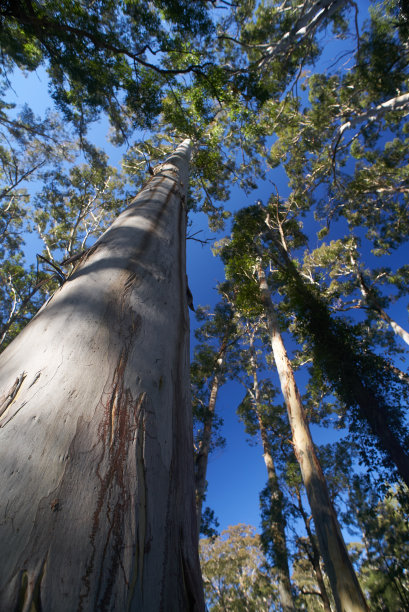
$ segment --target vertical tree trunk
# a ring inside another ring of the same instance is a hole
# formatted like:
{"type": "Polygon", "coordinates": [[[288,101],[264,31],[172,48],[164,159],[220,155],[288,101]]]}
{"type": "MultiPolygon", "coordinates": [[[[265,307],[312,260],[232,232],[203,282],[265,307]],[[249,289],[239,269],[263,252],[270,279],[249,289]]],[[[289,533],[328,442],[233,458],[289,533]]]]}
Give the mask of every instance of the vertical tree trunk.
{"type": "Polygon", "coordinates": [[[251,367],[253,378],[252,396],[254,410],[259,424],[259,428],[263,447],[263,454],[268,476],[268,484],[272,510],[272,521],[270,526],[272,537],[272,544],[274,552],[275,561],[274,566],[278,579],[278,586],[279,596],[283,612],[294,612],[295,610],[291,587],[288,559],[287,545],[285,531],[285,522],[283,514],[283,495],[279,485],[277,476],[266,429],[260,411],[260,392],[254,354],[253,338],[250,339],[251,362],[251,367]]]}
{"type": "Polygon", "coordinates": [[[207,484],[206,477],[214,417],[215,413],[217,396],[220,385],[220,376],[224,361],[227,345],[226,339],[224,339],[221,345],[215,365],[215,373],[212,381],[208,407],[203,429],[203,434],[195,460],[195,480],[198,535],[200,538],[200,530],[203,502],[205,498],[206,484],[207,484]]]}
{"type": "Polygon", "coordinates": [[[324,612],[331,612],[330,602],[326,588],[323,575],[321,569],[320,560],[320,556],[315,537],[311,529],[310,522],[310,517],[307,516],[303,506],[301,496],[299,490],[297,492],[298,506],[303,519],[307,534],[312,550],[312,554],[308,556],[315,573],[324,610],[324,612]]]}
{"type": "Polygon", "coordinates": [[[350,612],[367,611],[368,609],[350,560],[329,495],[323,473],[317,457],[292,369],[282,340],[274,307],[272,303],[264,271],[259,263],[258,273],[261,296],[265,309],[274,357],[290,421],[294,450],[302,475],[313,517],[321,552],[330,581],[338,612],[350,612]]]}
{"type": "Polygon", "coordinates": [[[189,326],[186,299],[185,246],[185,195],[188,179],[189,141],[183,142],[157,172],[132,203],[105,232],[64,285],[0,357],[0,406],[0,517],[0,610],[64,612],[106,611],[204,610],[198,554],[194,494],[191,409],[189,393],[189,326]]]}

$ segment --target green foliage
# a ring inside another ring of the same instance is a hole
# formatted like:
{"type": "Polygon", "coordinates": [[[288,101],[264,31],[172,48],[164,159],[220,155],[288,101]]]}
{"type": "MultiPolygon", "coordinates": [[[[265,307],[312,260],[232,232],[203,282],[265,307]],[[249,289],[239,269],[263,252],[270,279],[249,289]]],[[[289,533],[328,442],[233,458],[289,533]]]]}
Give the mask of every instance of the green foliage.
{"type": "Polygon", "coordinates": [[[409,538],[408,518],[407,514],[397,499],[396,491],[389,490],[386,496],[379,498],[362,478],[356,477],[351,488],[349,522],[354,521],[357,529],[362,532],[364,537],[363,546],[357,546],[357,553],[362,583],[369,595],[370,605],[371,610],[379,611],[388,610],[406,610],[409,605],[407,568],[408,564],[409,538]]]}
{"type": "Polygon", "coordinates": [[[81,133],[85,132],[89,121],[95,119],[101,110],[108,114],[113,125],[121,133],[129,132],[129,128],[151,126],[161,107],[161,100],[167,75],[177,74],[178,70],[169,69],[163,63],[148,59],[148,51],[153,57],[178,48],[179,38],[189,32],[190,36],[207,39],[213,28],[206,1],[192,3],[163,0],[148,2],[144,0],[124,1],[119,4],[110,0],[81,3],[74,0],[41,4],[16,0],[3,6],[0,43],[4,52],[20,67],[27,70],[34,70],[41,63],[45,63],[51,82],[52,95],[58,106],[81,133]],[[124,111],[131,114],[131,127],[123,117],[124,111]]]}
{"type": "Polygon", "coordinates": [[[370,27],[361,37],[359,58],[357,64],[357,77],[362,87],[368,90],[369,95],[373,94],[384,99],[394,96],[406,77],[407,60],[402,53],[402,41],[398,35],[395,18],[387,8],[385,12],[385,5],[379,4],[372,7],[370,11],[371,17],[370,27]]]}
{"type": "Polygon", "coordinates": [[[62,164],[73,160],[76,147],[75,143],[68,140],[66,131],[55,114],[47,113],[45,119],[41,120],[25,105],[19,113],[14,113],[13,105],[0,104],[0,264],[1,269],[0,308],[0,339],[1,351],[13,339],[35,313],[52,290],[58,286],[52,276],[47,279],[47,275],[33,265],[32,259],[27,262],[24,255],[25,239],[31,225],[33,191],[56,169],[62,164]]]}
{"type": "Polygon", "coordinates": [[[202,511],[201,518],[200,534],[208,538],[216,538],[219,534],[217,530],[219,526],[219,522],[215,516],[214,512],[211,508],[207,507],[202,511]]]}
{"type": "Polygon", "coordinates": [[[129,201],[124,194],[122,179],[114,168],[108,166],[106,156],[96,151],[92,165],[86,164],[71,167],[69,172],[62,170],[54,173],[48,177],[47,184],[35,199],[36,210],[33,221],[33,230],[37,229],[43,241],[47,254],[57,259],[65,259],[88,247],[113,220],[129,201]]]}
{"type": "Polygon", "coordinates": [[[297,317],[297,331],[301,338],[310,342],[315,366],[320,368],[341,400],[349,409],[348,416],[351,431],[367,443],[361,447],[361,457],[369,469],[376,461],[375,448],[383,454],[385,465],[391,470],[391,477],[396,478],[390,453],[392,449],[385,449],[382,438],[382,428],[391,432],[405,449],[409,435],[404,419],[408,398],[408,389],[382,357],[372,352],[363,338],[356,334],[357,328],[340,319],[331,316],[328,307],[312,288],[304,284],[294,266],[288,263],[286,295],[297,317]]]}
{"type": "Polygon", "coordinates": [[[243,525],[232,526],[222,532],[218,538],[200,540],[200,554],[206,601],[210,610],[215,612],[227,609],[236,612],[267,612],[276,598],[276,590],[271,576],[265,566],[265,561],[260,546],[260,540],[251,526],[243,525]]]}
{"type": "Polygon", "coordinates": [[[32,265],[27,267],[21,253],[10,257],[4,261],[0,270],[0,350],[4,350],[9,343],[13,340],[37,311],[51,291],[58,286],[54,278],[37,269],[32,265]]]}
{"type": "MultiPolygon", "coordinates": [[[[231,214],[226,204],[232,192],[246,197],[266,179],[275,181],[275,167],[287,174],[289,193],[284,199],[275,189],[267,203],[244,207],[235,215],[230,238],[220,240],[218,248],[226,269],[228,299],[211,313],[198,310],[199,324],[192,368],[192,393],[196,449],[211,415],[213,432],[210,451],[225,444],[220,416],[209,413],[210,389],[216,375],[221,385],[230,377],[244,383],[247,392],[237,411],[249,436],[257,436],[262,423],[284,493],[287,530],[303,516],[296,497],[301,495],[299,470],[292,455],[287,418],[269,374],[257,269],[264,269],[282,326],[291,336],[295,366],[309,363],[303,400],[311,424],[349,426],[373,481],[380,482],[388,469],[385,491],[396,474],[378,459],[384,454],[362,407],[362,392],[381,429],[388,427],[404,447],[407,443],[407,387],[391,359],[403,353],[378,313],[408,293],[409,267],[363,259],[364,252],[380,257],[406,245],[409,233],[409,142],[406,118],[409,105],[401,98],[408,90],[408,23],[403,6],[394,0],[375,3],[357,41],[351,2],[328,17],[317,2],[278,2],[246,0],[238,3],[177,0],[23,1],[6,0],[1,7],[0,190],[0,335],[1,349],[15,336],[58,285],[54,275],[24,258],[25,232],[39,233],[42,254],[55,264],[89,246],[129,201],[128,188],[134,193],[146,180],[148,164],[161,163],[182,137],[194,141],[188,209],[207,213],[211,229],[221,230],[231,214]],[[41,121],[26,107],[19,114],[5,101],[13,69],[28,71],[46,69],[56,106],[81,134],[80,143],[73,143],[58,117],[49,114],[41,121]],[[106,156],[83,138],[90,124],[103,112],[113,125],[112,142],[128,145],[121,172],[109,166],[106,156]],[[331,27],[333,37],[348,40],[342,62],[336,58],[325,71],[319,60],[331,27]],[[260,373],[258,414],[255,410],[247,331],[258,326],[253,356],[260,373]],[[362,297],[361,282],[368,287],[368,299],[362,297]]],[[[407,533],[404,514],[391,491],[390,498],[379,500],[356,494],[356,522],[365,533],[366,550],[357,546],[356,561],[374,610],[406,609],[407,533]]],[[[205,583],[210,609],[267,610],[277,602],[273,570],[264,570],[259,538],[249,528],[237,527],[220,538],[202,542],[205,583]]],[[[332,497],[341,509],[355,464],[354,447],[350,441],[322,448],[319,452],[332,497]]],[[[300,591],[317,588],[311,566],[312,540],[299,533],[293,536],[294,572],[300,605],[319,610],[319,598],[300,591]]],[[[267,488],[262,496],[265,549],[270,560],[277,560],[271,529],[278,516],[279,495],[273,500],[267,488]]],[[[214,513],[205,509],[202,528],[215,538],[214,513]]]]}

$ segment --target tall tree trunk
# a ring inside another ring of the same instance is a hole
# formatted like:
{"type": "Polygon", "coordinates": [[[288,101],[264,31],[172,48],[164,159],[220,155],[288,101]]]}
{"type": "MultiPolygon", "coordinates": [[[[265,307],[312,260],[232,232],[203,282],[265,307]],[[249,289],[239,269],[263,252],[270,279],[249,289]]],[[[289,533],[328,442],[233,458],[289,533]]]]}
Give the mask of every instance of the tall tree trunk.
{"type": "Polygon", "coordinates": [[[192,423],[189,387],[189,323],[186,300],[185,245],[186,210],[185,196],[188,179],[189,141],[183,142],[133,201],[91,249],[69,279],[0,357],[0,387],[3,391],[0,427],[0,517],[0,546],[2,561],[0,568],[0,609],[26,612],[34,610],[45,612],[204,610],[197,544],[192,447],[192,423]]]}
{"type": "Polygon", "coordinates": [[[273,353],[290,422],[294,451],[298,461],[313,517],[321,552],[330,581],[338,612],[355,612],[368,610],[366,603],[351,563],[329,495],[324,476],[315,451],[291,365],[282,340],[276,315],[263,269],[259,263],[258,273],[261,296],[267,319],[273,353]]]}
{"type": "Polygon", "coordinates": [[[316,539],[311,529],[310,521],[310,517],[308,517],[303,506],[300,491],[297,490],[298,507],[302,516],[306,530],[309,542],[310,542],[312,552],[311,554],[307,554],[316,576],[320,595],[324,610],[324,612],[331,612],[330,602],[326,588],[322,571],[321,570],[320,557],[319,550],[316,543],[316,539]]]}
{"type": "Polygon", "coordinates": [[[205,494],[207,481],[206,478],[213,424],[215,413],[217,396],[221,380],[221,372],[224,363],[227,345],[227,340],[223,339],[215,364],[215,373],[212,381],[207,413],[204,424],[202,437],[197,454],[195,458],[195,481],[198,536],[200,536],[200,530],[203,502],[205,498],[205,494]]]}
{"type": "Polygon", "coordinates": [[[272,520],[270,526],[272,538],[272,544],[274,552],[274,566],[278,579],[278,586],[279,596],[283,612],[294,612],[295,610],[291,587],[288,559],[287,544],[285,532],[285,521],[283,513],[283,495],[280,487],[268,438],[267,431],[260,412],[261,399],[254,353],[253,338],[250,341],[251,363],[251,367],[253,378],[253,383],[251,395],[254,410],[259,424],[259,428],[263,447],[263,454],[268,476],[268,483],[272,512],[272,520]]]}

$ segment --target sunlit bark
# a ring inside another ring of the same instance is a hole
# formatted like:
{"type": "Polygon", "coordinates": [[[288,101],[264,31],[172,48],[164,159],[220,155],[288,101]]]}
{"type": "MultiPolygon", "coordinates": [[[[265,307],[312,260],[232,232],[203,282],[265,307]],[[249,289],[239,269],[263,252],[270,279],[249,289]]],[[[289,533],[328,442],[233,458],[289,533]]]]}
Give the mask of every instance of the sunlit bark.
{"type": "Polygon", "coordinates": [[[367,611],[368,609],[350,560],[330,498],[323,473],[317,457],[292,369],[281,336],[274,306],[272,302],[264,271],[259,263],[258,269],[259,285],[268,325],[273,353],[290,422],[293,446],[300,468],[312,513],[321,552],[330,581],[338,612],[350,612],[367,611]]]}
{"type": "Polygon", "coordinates": [[[285,521],[283,513],[283,495],[280,487],[268,438],[268,434],[260,411],[261,402],[256,363],[254,355],[254,339],[250,336],[250,363],[253,382],[250,394],[254,411],[258,421],[263,450],[263,456],[267,471],[269,492],[272,511],[272,518],[270,526],[270,531],[272,538],[272,545],[274,552],[274,568],[277,576],[279,596],[283,612],[292,612],[295,610],[291,588],[288,560],[287,544],[285,532],[285,521]]]}
{"type": "Polygon", "coordinates": [[[0,482],[2,493],[0,503],[0,610],[26,611],[39,610],[43,612],[102,611],[204,610],[198,555],[194,492],[191,410],[189,388],[189,324],[186,300],[185,244],[186,211],[185,196],[188,179],[189,141],[185,141],[157,171],[131,204],[85,256],[72,275],[0,357],[0,482]]]}

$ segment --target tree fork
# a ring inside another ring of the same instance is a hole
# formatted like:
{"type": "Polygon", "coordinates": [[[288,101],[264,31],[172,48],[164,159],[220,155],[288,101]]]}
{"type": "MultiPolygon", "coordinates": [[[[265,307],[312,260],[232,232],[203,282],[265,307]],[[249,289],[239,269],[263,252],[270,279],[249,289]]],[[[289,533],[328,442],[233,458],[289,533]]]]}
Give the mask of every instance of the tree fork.
{"type": "Polygon", "coordinates": [[[0,503],[0,549],[3,555],[0,570],[0,609],[27,612],[35,608],[46,612],[152,610],[204,611],[204,604],[198,555],[194,492],[192,422],[189,386],[189,323],[186,299],[185,245],[186,222],[185,197],[188,180],[190,141],[184,141],[101,238],[65,283],[0,357],[0,403],[5,407],[0,419],[0,484],[3,493],[0,503]]]}

